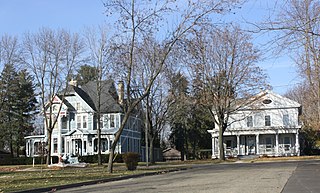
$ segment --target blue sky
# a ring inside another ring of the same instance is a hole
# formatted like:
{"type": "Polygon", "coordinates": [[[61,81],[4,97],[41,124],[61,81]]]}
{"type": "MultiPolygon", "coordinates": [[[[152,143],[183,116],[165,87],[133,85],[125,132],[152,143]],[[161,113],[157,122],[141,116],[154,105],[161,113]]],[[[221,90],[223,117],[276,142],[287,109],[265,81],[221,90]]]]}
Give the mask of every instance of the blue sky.
{"type": "MultiPolygon", "coordinates": [[[[106,21],[102,0],[0,0],[0,37],[4,34],[15,35],[21,36],[26,32],[36,32],[42,27],[61,28],[75,32],[80,32],[87,26],[95,26],[104,24],[106,21]]],[[[267,59],[258,64],[264,69],[265,69],[269,77],[269,81],[273,87],[274,91],[280,94],[284,94],[286,90],[298,82],[298,77],[296,73],[295,65],[289,57],[284,55],[275,57],[276,56],[269,55],[267,59]]],[[[274,4],[278,0],[250,0],[240,9],[235,11],[235,14],[228,16],[226,20],[231,20],[242,25],[247,25],[245,21],[257,22],[269,15],[268,9],[273,10],[274,4]]],[[[255,42],[259,48],[264,49],[261,45],[269,39],[266,35],[262,36],[257,34],[255,37],[255,42]]]]}

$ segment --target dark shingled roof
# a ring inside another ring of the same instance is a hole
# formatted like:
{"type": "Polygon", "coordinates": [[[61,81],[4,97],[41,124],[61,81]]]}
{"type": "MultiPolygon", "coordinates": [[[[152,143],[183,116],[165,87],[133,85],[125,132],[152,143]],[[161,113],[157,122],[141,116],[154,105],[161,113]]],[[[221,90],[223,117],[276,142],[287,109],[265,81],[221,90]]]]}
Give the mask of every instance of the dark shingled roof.
{"type": "MultiPolygon", "coordinates": [[[[121,107],[118,103],[118,95],[116,89],[112,80],[101,81],[101,88],[100,107],[101,113],[105,113],[122,112],[122,108],[121,107]]],[[[99,105],[98,104],[98,95],[97,82],[93,81],[91,81],[80,87],[74,87],[75,92],[93,109],[97,111],[99,105]]]]}

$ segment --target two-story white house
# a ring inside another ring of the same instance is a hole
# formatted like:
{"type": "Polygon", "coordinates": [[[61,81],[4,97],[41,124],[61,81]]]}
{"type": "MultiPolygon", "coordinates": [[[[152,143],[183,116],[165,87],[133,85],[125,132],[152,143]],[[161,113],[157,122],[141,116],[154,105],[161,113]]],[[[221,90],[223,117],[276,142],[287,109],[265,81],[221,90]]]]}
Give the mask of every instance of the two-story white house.
{"type": "MultiPolygon", "coordinates": [[[[271,91],[265,91],[260,93],[252,99],[253,103],[241,108],[235,113],[231,114],[229,120],[229,126],[224,133],[224,148],[226,157],[227,156],[257,155],[262,156],[287,156],[300,155],[299,138],[299,131],[302,127],[299,123],[299,116],[301,112],[301,105],[298,103],[289,99],[274,93],[271,91]]],[[[219,153],[218,136],[219,138],[218,128],[216,128],[207,131],[212,135],[212,158],[219,158],[219,153]]]]}
{"type": "MultiPolygon", "coordinates": [[[[63,156],[92,155],[98,153],[98,141],[97,128],[99,123],[101,127],[101,148],[102,154],[108,154],[114,140],[115,134],[119,129],[123,116],[124,90],[123,83],[119,83],[118,88],[120,93],[118,93],[112,80],[101,82],[101,92],[100,103],[98,101],[97,87],[97,83],[93,81],[79,87],[74,80],[64,94],[64,100],[60,95],[55,95],[52,106],[52,115],[58,118],[53,130],[51,144],[51,156],[63,156]],[[99,104],[101,113],[100,124],[97,120],[97,115],[99,104]],[[62,106],[60,111],[61,104],[62,106]]],[[[118,143],[115,151],[119,153],[132,152],[141,152],[141,128],[142,124],[140,118],[139,113],[135,112],[129,119],[118,143]]],[[[30,157],[36,156],[40,154],[40,147],[42,143],[47,141],[47,130],[46,127],[44,135],[30,136],[25,137],[26,141],[26,155],[30,157]]],[[[48,106],[45,112],[50,115],[48,106]]]]}

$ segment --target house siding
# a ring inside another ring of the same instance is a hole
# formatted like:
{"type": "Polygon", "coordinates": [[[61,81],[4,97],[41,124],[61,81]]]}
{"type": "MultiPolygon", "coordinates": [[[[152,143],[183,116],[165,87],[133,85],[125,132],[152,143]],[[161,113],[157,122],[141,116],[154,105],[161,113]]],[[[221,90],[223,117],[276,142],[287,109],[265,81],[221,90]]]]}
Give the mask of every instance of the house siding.
{"type": "MultiPolygon", "coordinates": [[[[246,107],[239,110],[237,112],[230,115],[229,125],[224,134],[224,146],[226,156],[255,155],[285,156],[292,155],[300,155],[299,136],[299,131],[301,127],[299,124],[299,114],[301,105],[291,100],[276,94],[270,91],[266,91],[260,94],[262,96],[260,100],[255,101],[250,108],[246,107]],[[271,102],[267,104],[262,103],[263,100],[267,100],[271,102]]],[[[218,127],[212,130],[208,130],[212,137],[212,158],[216,158],[219,156],[218,133],[218,127]]]]}
{"type": "MultiPolygon", "coordinates": [[[[81,88],[76,88],[72,94],[66,96],[64,102],[56,102],[56,106],[63,105],[61,114],[55,113],[58,118],[57,124],[53,130],[52,137],[51,156],[65,156],[88,155],[97,154],[98,139],[97,132],[97,113],[92,106],[93,102],[89,104],[85,101],[94,101],[94,100],[81,98],[90,96],[82,91],[80,95],[75,91],[81,88]]],[[[128,123],[121,135],[120,140],[116,148],[116,152],[123,153],[130,151],[136,152],[140,152],[141,128],[141,120],[136,116],[130,116],[128,123]],[[138,123],[133,125],[132,122],[138,123]]],[[[102,121],[101,136],[102,154],[108,154],[115,137],[115,133],[119,130],[123,116],[121,112],[107,112],[103,111],[101,118],[102,121]]],[[[38,152],[36,152],[34,146],[35,142],[45,142],[47,134],[45,129],[45,136],[30,136],[26,137],[26,152],[29,157],[37,156],[38,152]]],[[[113,97],[107,96],[110,100],[106,100],[116,102],[113,97]]],[[[110,89],[115,89],[115,86],[110,86],[110,89]]],[[[116,93],[116,91],[109,91],[108,93],[116,93]]],[[[104,106],[108,107],[113,105],[112,104],[104,106]]],[[[111,109],[120,109],[115,107],[111,109]]]]}

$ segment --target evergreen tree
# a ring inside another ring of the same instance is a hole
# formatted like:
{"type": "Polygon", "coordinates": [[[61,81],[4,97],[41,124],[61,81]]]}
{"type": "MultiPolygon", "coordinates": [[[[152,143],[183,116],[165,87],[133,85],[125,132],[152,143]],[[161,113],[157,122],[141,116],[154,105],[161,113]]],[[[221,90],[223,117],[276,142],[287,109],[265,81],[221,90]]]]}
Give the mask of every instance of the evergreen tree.
{"type": "Polygon", "coordinates": [[[0,114],[0,140],[1,148],[6,149],[10,151],[12,158],[16,153],[17,157],[20,153],[20,149],[24,144],[24,136],[30,134],[33,129],[32,124],[33,116],[35,113],[36,104],[36,100],[34,92],[34,87],[32,81],[32,77],[24,70],[17,72],[12,64],[6,64],[1,74],[0,79],[0,105],[1,109],[0,114]]]}
{"type": "Polygon", "coordinates": [[[11,64],[6,64],[1,74],[0,85],[1,101],[0,106],[1,104],[0,119],[0,131],[2,148],[9,150],[11,153],[12,158],[14,154],[14,148],[16,145],[16,139],[18,135],[18,124],[17,119],[18,97],[18,93],[19,91],[17,73],[13,65],[11,64]]]}
{"type": "Polygon", "coordinates": [[[18,128],[17,147],[17,154],[19,154],[19,147],[25,146],[24,145],[24,138],[22,137],[29,135],[33,132],[34,129],[33,124],[34,117],[37,112],[37,101],[35,95],[35,89],[33,83],[33,77],[24,69],[25,70],[21,70],[18,74],[19,84],[18,83],[19,88],[18,97],[18,106],[17,110],[19,126],[18,128]]]}
{"type": "Polygon", "coordinates": [[[87,65],[82,65],[78,71],[78,74],[76,75],[76,79],[79,85],[83,85],[91,81],[96,81],[98,76],[98,68],[93,66],[87,65]]]}
{"type": "Polygon", "coordinates": [[[179,72],[172,76],[171,81],[171,87],[170,92],[171,96],[171,100],[173,100],[173,105],[169,109],[168,113],[169,113],[171,129],[170,141],[175,147],[175,148],[181,152],[181,159],[183,160],[185,156],[187,149],[187,145],[186,147],[187,141],[186,135],[187,127],[187,119],[189,111],[188,108],[188,85],[189,83],[184,75],[179,72]]]}

